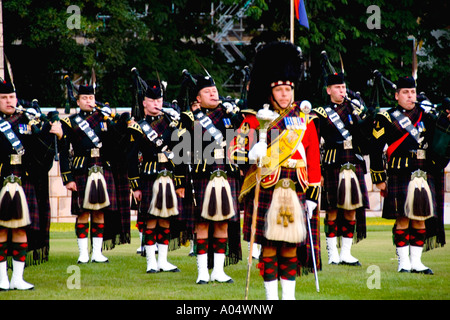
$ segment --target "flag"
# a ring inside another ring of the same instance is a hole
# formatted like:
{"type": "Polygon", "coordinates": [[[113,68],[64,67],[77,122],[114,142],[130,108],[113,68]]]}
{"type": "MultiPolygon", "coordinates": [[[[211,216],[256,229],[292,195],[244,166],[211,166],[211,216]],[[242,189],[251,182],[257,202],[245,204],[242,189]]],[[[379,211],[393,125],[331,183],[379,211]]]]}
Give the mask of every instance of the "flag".
{"type": "Polygon", "coordinates": [[[294,6],[296,18],[298,19],[299,23],[309,29],[308,17],[307,16],[305,8],[304,0],[294,0],[294,6]]]}

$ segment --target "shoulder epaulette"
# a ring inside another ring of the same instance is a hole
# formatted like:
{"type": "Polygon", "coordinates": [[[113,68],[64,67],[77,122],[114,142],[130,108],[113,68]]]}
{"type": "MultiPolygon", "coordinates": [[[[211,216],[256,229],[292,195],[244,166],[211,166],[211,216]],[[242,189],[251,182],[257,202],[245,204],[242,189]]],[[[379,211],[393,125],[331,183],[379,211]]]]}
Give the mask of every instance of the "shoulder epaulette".
{"type": "Polygon", "coordinates": [[[314,108],[313,111],[325,118],[329,117],[328,116],[324,108],[322,107],[317,107],[319,108],[314,108]]]}
{"type": "Polygon", "coordinates": [[[378,114],[385,117],[389,122],[392,122],[390,115],[387,111],[382,111],[384,112],[379,112],[378,114]]]}
{"type": "Polygon", "coordinates": [[[183,111],[185,112],[181,112],[186,115],[193,121],[195,120],[194,116],[192,112],[193,111],[183,111]]]}
{"type": "Polygon", "coordinates": [[[62,118],[61,121],[62,121],[68,125],[70,127],[72,127],[71,122],[69,117],[64,117],[66,118],[62,118]]]}
{"type": "Polygon", "coordinates": [[[134,123],[131,125],[127,127],[134,130],[135,130],[142,134],[143,134],[143,132],[139,124],[138,123],[134,123]]]}

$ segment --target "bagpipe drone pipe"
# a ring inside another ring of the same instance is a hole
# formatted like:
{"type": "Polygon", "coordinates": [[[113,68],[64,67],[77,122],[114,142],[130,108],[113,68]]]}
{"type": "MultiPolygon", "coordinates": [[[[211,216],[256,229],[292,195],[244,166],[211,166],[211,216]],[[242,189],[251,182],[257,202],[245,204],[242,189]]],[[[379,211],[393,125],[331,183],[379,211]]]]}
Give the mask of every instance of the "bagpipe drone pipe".
{"type": "MultiPolygon", "coordinates": [[[[219,107],[223,109],[228,116],[230,120],[234,127],[238,128],[244,119],[241,111],[240,106],[243,106],[246,102],[247,91],[245,81],[247,81],[248,83],[249,75],[248,67],[246,67],[247,71],[245,71],[244,79],[244,83],[245,89],[243,87],[241,94],[241,99],[234,99],[231,97],[221,97],[220,95],[218,100],[217,100],[219,107]],[[245,97],[245,100],[242,99],[245,97]]],[[[181,86],[180,95],[178,98],[182,103],[181,109],[185,110],[190,110],[191,104],[196,101],[197,91],[197,80],[194,76],[190,74],[188,70],[184,69],[182,72],[183,77],[181,86]]],[[[206,69],[202,66],[207,76],[212,79],[212,78],[206,69]]]]}
{"type": "MultiPolygon", "coordinates": [[[[121,114],[113,112],[108,102],[103,103],[96,100],[95,101],[94,109],[102,115],[104,121],[110,124],[109,129],[110,127],[111,134],[114,138],[115,143],[113,144],[113,148],[117,155],[123,155],[117,158],[124,158],[124,153],[126,152],[128,137],[127,129],[129,122],[132,118],[131,117],[130,112],[122,112],[121,114]]],[[[79,92],[79,87],[73,83],[68,75],[64,76],[64,80],[67,90],[67,97],[68,101],[66,105],[71,103],[75,108],[77,99],[76,96],[79,92]]],[[[95,82],[94,87],[95,89],[95,82]]]]}
{"type": "MultiPolygon", "coordinates": [[[[94,108],[103,114],[107,120],[116,121],[120,119],[123,119],[127,121],[130,120],[130,115],[127,113],[122,114],[124,115],[117,114],[113,112],[108,102],[100,102],[95,99],[95,104],[94,108]]],[[[74,84],[69,76],[65,74],[64,81],[66,85],[67,91],[67,102],[66,106],[69,105],[75,105],[77,100],[76,96],[78,93],[79,86],[74,84]]],[[[70,110],[66,108],[65,112],[70,114],[70,110]]]]}
{"type": "MultiPolygon", "coordinates": [[[[33,134],[39,133],[47,123],[52,123],[60,120],[58,111],[50,111],[47,115],[43,114],[36,98],[30,102],[22,99],[18,99],[18,103],[15,109],[19,112],[23,112],[27,116],[33,134]]],[[[58,139],[56,135],[54,135],[54,139],[53,146],[55,151],[54,156],[54,161],[59,161],[58,143],[58,139]]]]}
{"type": "MultiPolygon", "coordinates": [[[[436,122],[431,149],[433,157],[439,166],[445,167],[450,159],[450,122],[447,116],[450,111],[450,98],[444,98],[442,103],[436,104],[432,103],[426,96],[424,92],[417,93],[417,101],[414,103],[421,108],[433,118],[436,122]]],[[[394,101],[394,94],[397,89],[397,85],[384,76],[380,71],[376,70],[373,73],[373,78],[371,81],[374,87],[374,96],[373,101],[379,108],[379,103],[380,93],[390,101],[394,101]]]]}
{"type": "MultiPolygon", "coordinates": [[[[148,86],[147,82],[141,77],[137,68],[133,67],[131,70],[133,77],[133,83],[135,102],[132,108],[132,117],[137,121],[141,120],[145,117],[144,112],[144,108],[143,103],[148,86]]],[[[162,83],[159,79],[161,89],[163,93],[163,106],[160,111],[164,114],[166,118],[169,122],[171,127],[176,127],[180,118],[180,112],[181,110],[177,100],[173,100],[172,103],[166,102],[164,98],[166,91],[166,84],[162,83]]]]}
{"type": "MultiPolygon", "coordinates": [[[[353,109],[352,113],[355,117],[351,117],[350,122],[352,129],[352,134],[353,138],[363,154],[368,154],[369,150],[368,149],[372,135],[372,129],[373,121],[377,111],[372,105],[367,105],[361,96],[361,94],[352,90],[348,87],[346,87],[346,95],[341,97],[350,104],[353,109]]],[[[337,75],[336,70],[331,63],[325,50],[321,54],[322,78],[323,88],[327,87],[327,81],[328,75],[333,74],[337,75]]],[[[341,69],[340,73],[344,78],[344,69],[342,57],[340,56],[341,69]]]]}

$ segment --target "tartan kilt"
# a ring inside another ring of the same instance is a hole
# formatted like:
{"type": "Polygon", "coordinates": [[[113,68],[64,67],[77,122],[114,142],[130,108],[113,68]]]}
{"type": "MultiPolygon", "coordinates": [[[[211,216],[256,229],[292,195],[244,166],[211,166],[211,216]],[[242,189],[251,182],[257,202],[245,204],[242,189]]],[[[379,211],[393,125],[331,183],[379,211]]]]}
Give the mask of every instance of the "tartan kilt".
{"type": "MultiPolygon", "coordinates": [[[[159,217],[153,215],[148,212],[149,210],[153,194],[153,186],[156,180],[156,175],[149,176],[147,175],[141,177],[141,183],[142,187],[141,191],[142,193],[142,197],[141,201],[139,205],[140,209],[139,208],[140,216],[140,221],[146,221],[150,219],[158,219],[159,217]]],[[[170,218],[174,218],[178,220],[182,220],[183,203],[181,198],[177,194],[177,206],[179,213],[177,216],[173,216],[170,218]]]]}
{"type": "MultiPolygon", "coordinates": [[[[307,230],[308,234],[303,242],[297,243],[289,243],[281,241],[275,241],[266,239],[264,235],[266,221],[265,217],[271,203],[275,186],[266,189],[261,187],[260,189],[257,214],[255,236],[255,242],[264,246],[271,246],[279,248],[286,247],[297,247],[297,255],[298,259],[297,274],[306,274],[313,271],[312,251],[311,248],[308,227],[307,230]]],[[[244,212],[243,237],[245,241],[250,242],[252,218],[254,205],[254,188],[244,199],[244,212]]],[[[310,221],[312,236],[314,244],[314,250],[317,270],[321,270],[320,235],[320,219],[317,208],[310,221]]],[[[281,168],[280,179],[288,178],[294,181],[298,181],[296,169],[281,168]]],[[[305,213],[307,212],[305,203],[306,199],[306,194],[298,190],[296,192],[300,201],[305,207],[305,213]]],[[[305,214],[305,225],[307,225],[307,214],[305,214]]]]}
{"type": "MultiPolygon", "coordinates": [[[[406,217],[404,210],[405,202],[406,201],[408,185],[411,180],[411,172],[405,172],[400,174],[396,174],[388,173],[388,177],[386,182],[387,186],[387,195],[384,200],[382,213],[382,217],[386,219],[396,219],[400,217],[406,217]]],[[[436,216],[437,210],[435,187],[435,180],[432,174],[427,173],[427,181],[429,185],[431,191],[433,203],[433,208],[436,216]]]]}
{"type": "MultiPolygon", "coordinates": [[[[188,227],[194,229],[196,223],[203,222],[208,222],[209,220],[204,219],[201,214],[206,187],[209,181],[209,177],[207,178],[202,178],[194,177],[193,184],[195,192],[196,206],[194,205],[193,201],[186,201],[184,208],[183,217],[186,222],[188,227]]],[[[233,207],[236,214],[228,221],[240,221],[239,208],[237,200],[239,195],[240,187],[240,180],[232,176],[228,176],[227,179],[230,185],[232,200],[233,198],[233,207]]],[[[186,195],[190,197],[192,190],[190,186],[187,186],[186,191],[186,195]]],[[[191,199],[189,198],[185,198],[186,200],[191,199]]]]}
{"type": "Polygon", "coordinates": [[[26,196],[29,211],[30,218],[31,224],[27,227],[33,230],[40,230],[40,225],[39,208],[35,190],[34,186],[33,186],[29,181],[22,184],[23,189],[26,196]]]}
{"type": "Polygon", "coordinates": [[[446,241],[445,236],[444,215],[445,191],[445,174],[443,170],[438,170],[434,173],[435,179],[435,183],[436,207],[437,213],[436,211],[435,217],[425,220],[426,236],[426,241],[424,245],[424,250],[426,251],[434,249],[445,245],[446,241]]]}
{"type": "MultiPolygon", "coordinates": [[[[83,208],[84,198],[88,176],[87,172],[80,172],[74,171],[74,178],[77,188],[77,192],[72,194],[72,215],[79,215],[84,212],[89,211],[83,208]]],[[[114,180],[113,173],[110,168],[101,164],[95,163],[90,163],[88,167],[89,168],[95,164],[103,167],[103,175],[105,179],[107,186],[107,190],[110,202],[110,205],[107,207],[102,209],[102,211],[118,211],[116,188],[114,180]]]]}
{"type": "MultiPolygon", "coordinates": [[[[325,167],[323,171],[324,181],[324,185],[322,189],[321,196],[320,209],[325,211],[337,209],[338,214],[337,218],[338,228],[338,237],[342,236],[342,231],[340,227],[344,219],[343,209],[337,208],[337,200],[340,166],[332,166],[328,167],[325,167]]],[[[357,177],[363,199],[363,206],[356,209],[356,224],[355,241],[358,242],[366,238],[366,216],[365,209],[371,208],[370,206],[367,187],[365,181],[365,171],[361,164],[355,164],[356,171],[355,173],[357,177]]]]}
{"type": "Polygon", "coordinates": [[[109,228],[105,228],[104,239],[104,247],[113,249],[117,244],[127,244],[131,242],[131,219],[130,212],[131,208],[130,199],[130,188],[126,168],[121,164],[117,164],[112,167],[113,176],[116,188],[117,203],[118,209],[115,214],[109,214],[105,216],[105,225],[111,226],[109,228]]]}
{"type": "MultiPolygon", "coordinates": [[[[184,200],[177,195],[177,206],[179,214],[168,218],[170,221],[170,228],[169,251],[172,251],[178,249],[183,245],[187,245],[187,239],[189,238],[182,212],[184,211],[183,204],[184,200]]],[[[140,232],[143,232],[146,228],[146,221],[153,219],[160,219],[160,217],[152,215],[148,212],[151,205],[153,185],[156,180],[156,175],[149,176],[145,175],[146,176],[141,176],[142,198],[138,205],[138,224],[140,224],[140,232]]]]}
{"type": "MultiPolygon", "coordinates": [[[[275,241],[267,240],[264,236],[266,220],[266,214],[271,204],[274,187],[265,189],[261,186],[259,194],[258,209],[257,213],[255,237],[255,242],[262,245],[269,246],[275,246],[279,245],[280,241],[275,241]]],[[[252,218],[254,203],[254,188],[250,194],[244,198],[244,216],[243,233],[245,241],[250,241],[252,218]]],[[[288,178],[294,181],[297,181],[297,174],[295,169],[290,169],[282,168],[279,179],[288,178]]],[[[297,195],[304,206],[306,198],[305,194],[297,190],[297,195]]],[[[301,246],[302,243],[297,244],[282,242],[282,246],[289,247],[301,246]]]]}
{"type": "Polygon", "coordinates": [[[26,199],[28,206],[30,220],[30,224],[25,227],[33,230],[40,230],[40,219],[38,202],[34,185],[32,183],[29,179],[25,178],[24,180],[24,175],[21,174],[21,170],[17,169],[10,172],[16,176],[21,177],[22,182],[22,186],[26,199]]]}
{"type": "MultiPolygon", "coordinates": [[[[209,177],[201,178],[194,176],[193,183],[195,192],[196,206],[194,204],[192,197],[192,188],[190,183],[187,184],[185,194],[184,205],[184,209],[182,213],[182,219],[184,219],[186,227],[190,234],[188,235],[189,239],[195,240],[195,224],[202,222],[210,222],[208,244],[208,268],[211,269],[214,265],[214,260],[213,233],[214,229],[212,224],[216,222],[202,218],[201,214],[206,187],[209,181],[209,177]]],[[[231,218],[227,220],[228,224],[228,239],[226,259],[224,266],[236,264],[242,259],[241,238],[240,213],[239,206],[237,201],[240,189],[240,180],[234,176],[228,175],[227,180],[230,184],[231,196],[233,200],[233,206],[236,214],[231,218]]]]}
{"type": "MultiPolygon", "coordinates": [[[[324,185],[322,189],[321,198],[321,210],[332,210],[337,209],[337,199],[339,178],[340,166],[325,167],[323,171],[324,181],[324,185]]],[[[368,193],[365,181],[365,174],[363,169],[360,164],[356,164],[356,173],[363,198],[363,208],[367,209],[370,207],[368,193]]]]}

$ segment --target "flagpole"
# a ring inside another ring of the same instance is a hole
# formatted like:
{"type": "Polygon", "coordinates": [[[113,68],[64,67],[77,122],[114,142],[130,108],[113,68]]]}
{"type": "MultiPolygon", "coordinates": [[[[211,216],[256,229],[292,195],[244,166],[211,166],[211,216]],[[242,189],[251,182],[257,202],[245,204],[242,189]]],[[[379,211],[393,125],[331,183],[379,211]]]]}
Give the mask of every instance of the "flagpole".
{"type": "Polygon", "coordinates": [[[293,43],[294,43],[294,8],[294,0],[290,0],[290,42],[293,43]]]}

